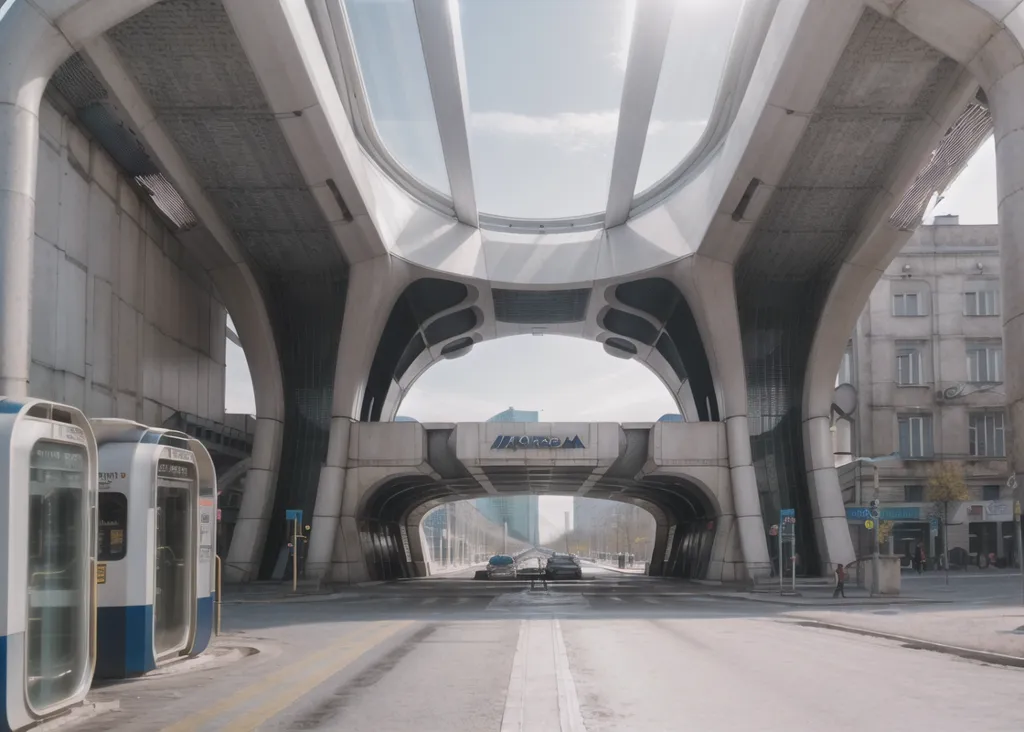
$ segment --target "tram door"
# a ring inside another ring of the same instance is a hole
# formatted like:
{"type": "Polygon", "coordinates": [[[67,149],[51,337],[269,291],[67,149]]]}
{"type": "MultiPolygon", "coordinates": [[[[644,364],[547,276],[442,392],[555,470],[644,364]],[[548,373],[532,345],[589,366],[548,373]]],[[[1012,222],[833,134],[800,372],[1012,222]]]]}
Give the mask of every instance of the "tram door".
{"type": "Polygon", "coordinates": [[[28,605],[26,646],[28,703],[36,711],[41,711],[67,699],[77,691],[89,670],[89,593],[82,590],[88,586],[89,563],[79,550],[81,539],[91,531],[91,509],[86,498],[87,481],[86,477],[87,453],[85,448],[64,443],[40,441],[33,446],[30,460],[29,513],[28,605]]]}
{"type": "Polygon", "coordinates": [[[154,622],[154,650],[157,658],[184,649],[189,639],[194,606],[195,558],[192,553],[193,522],[196,508],[196,482],[193,466],[161,459],[158,463],[156,503],[156,532],[154,622]]]}

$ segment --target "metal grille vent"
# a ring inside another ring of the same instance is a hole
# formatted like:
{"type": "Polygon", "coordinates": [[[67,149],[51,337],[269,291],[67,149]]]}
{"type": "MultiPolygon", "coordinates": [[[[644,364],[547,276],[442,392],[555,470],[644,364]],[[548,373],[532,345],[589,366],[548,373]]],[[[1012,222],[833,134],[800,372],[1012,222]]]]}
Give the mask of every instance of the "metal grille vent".
{"type": "Polygon", "coordinates": [[[109,98],[108,92],[79,55],[75,54],[57,69],[50,82],[55,90],[73,107],[79,123],[114,160],[149,196],[156,207],[180,230],[187,230],[199,225],[196,216],[169,181],[164,177],[136,135],[120,117],[109,98]]]}
{"type": "Polygon", "coordinates": [[[157,208],[180,230],[188,230],[198,225],[198,221],[194,214],[172,185],[161,174],[157,173],[151,175],[137,176],[134,181],[146,191],[157,208]]]}
{"type": "Polygon", "coordinates": [[[61,95],[77,110],[97,102],[108,100],[108,92],[88,67],[80,55],[76,53],[61,65],[54,74],[50,82],[61,95]]]}
{"type": "Polygon", "coordinates": [[[496,319],[500,322],[531,325],[568,323],[579,322],[585,320],[590,293],[588,289],[537,291],[512,290],[496,288],[492,290],[496,319]]]}
{"type": "Polygon", "coordinates": [[[992,132],[993,126],[990,111],[980,103],[969,105],[939,143],[931,158],[906,192],[901,202],[890,218],[890,224],[902,230],[911,230],[921,223],[932,195],[943,192],[967,164],[973,155],[992,132]]]}

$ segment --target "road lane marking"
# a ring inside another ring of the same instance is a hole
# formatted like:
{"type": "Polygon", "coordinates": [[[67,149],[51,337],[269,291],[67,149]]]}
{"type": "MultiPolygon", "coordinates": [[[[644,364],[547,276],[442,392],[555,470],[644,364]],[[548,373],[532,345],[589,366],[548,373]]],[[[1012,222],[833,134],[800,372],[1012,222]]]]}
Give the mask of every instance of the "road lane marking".
{"type": "Polygon", "coordinates": [[[521,620],[515,654],[513,660],[509,684],[506,695],[506,702],[501,725],[501,732],[521,732],[523,728],[523,713],[525,709],[525,695],[527,676],[526,651],[529,633],[528,625],[526,620],[521,620]]]}
{"type": "Polygon", "coordinates": [[[583,720],[576,688],[569,665],[566,647],[564,642],[559,619],[553,620],[556,681],[558,689],[558,699],[560,723],[560,732],[587,732],[583,720]]]}
{"type": "Polygon", "coordinates": [[[341,671],[373,648],[412,624],[411,620],[374,631],[354,646],[341,650],[332,662],[300,678],[263,704],[220,728],[224,732],[250,732],[290,707],[298,700],[341,671]]]}
{"type": "Polygon", "coordinates": [[[586,732],[559,622],[554,618],[521,620],[500,732],[555,732],[586,732]]]}
{"type": "Polygon", "coordinates": [[[651,604],[661,604],[660,600],[653,598],[647,597],[643,597],[645,598],[642,598],[646,603],[651,604]]]}
{"type": "Polygon", "coordinates": [[[469,598],[465,597],[459,597],[456,602],[457,605],[461,605],[465,603],[469,602],[469,598]]]}
{"type": "MultiPolygon", "coordinates": [[[[357,629],[348,633],[341,639],[328,647],[261,679],[258,683],[252,684],[221,700],[217,703],[164,728],[162,732],[193,732],[210,722],[289,681],[293,681],[299,676],[307,676],[313,668],[321,669],[324,664],[337,659],[338,655],[354,644],[364,644],[357,637],[368,638],[357,629]]],[[[378,628],[370,633],[376,644],[411,624],[411,621],[390,621],[377,624],[378,628]]]]}
{"type": "Polygon", "coordinates": [[[422,605],[429,605],[437,602],[439,598],[437,597],[431,597],[424,600],[423,599],[422,605]]]}

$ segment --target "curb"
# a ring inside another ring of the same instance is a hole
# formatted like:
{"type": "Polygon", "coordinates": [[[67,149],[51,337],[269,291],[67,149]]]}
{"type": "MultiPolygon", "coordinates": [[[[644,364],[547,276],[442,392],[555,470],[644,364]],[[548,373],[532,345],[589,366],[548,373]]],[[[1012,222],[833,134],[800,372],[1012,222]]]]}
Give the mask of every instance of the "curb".
{"type": "Polygon", "coordinates": [[[892,633],[861,628],[796,616],[791,616],[798,624],[808,627],[813,627],[901,642],[905,647],[920,650],[926,650],[997,665],[1024,668],[1024,657],[1004,654],[914,638],[892,633]]]}
{"type": "Polygon", "coordinates": [[[912,605],[949,604],[950,600],[940,600],[909,598],[873,601],[869,598],[852,598],[854,602],[837,603],[830,598],[821,598],[820,602],[796,602],[779,599],[777,595],[765,593],[765,597],[749,597],[723,593],[702,593],[704,596],[727,600],[745,602],[796,607],[820,606],[825,607],[885,607],[895,605],[912,605]]]}

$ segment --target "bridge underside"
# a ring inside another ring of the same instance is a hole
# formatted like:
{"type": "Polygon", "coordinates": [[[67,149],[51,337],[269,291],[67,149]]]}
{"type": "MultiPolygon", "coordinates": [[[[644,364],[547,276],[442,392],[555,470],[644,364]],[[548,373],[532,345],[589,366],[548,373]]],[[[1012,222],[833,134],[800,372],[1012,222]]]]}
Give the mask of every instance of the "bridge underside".
{"type": "Polygon", "coordinates": [[[422,574],[423,558],[416,550],[417,541],[407,545],[413,547],[408,555],[402,544],[419,532],[422,520],[431,509],[449,502],[488,497],[507,497],[519,495],[575,496],[624,502],[644,509],[655,518],[656,532],[650,571],[652,575],[703,578],[707,575],[715,537],[716,517],[715,511],[698,486],[682,478],[655,475],[640,481],[603,479],[585,489],[583,485],[591,475],[591,469],[566,467],[500,467],[486,470],[492,491],[487,490],[471,476],[450,480],[439,480],[426,476],[402,476],[385,481],[368,496],[358,521],[363,558],[373,579],[383,580],[422,574]]]}

